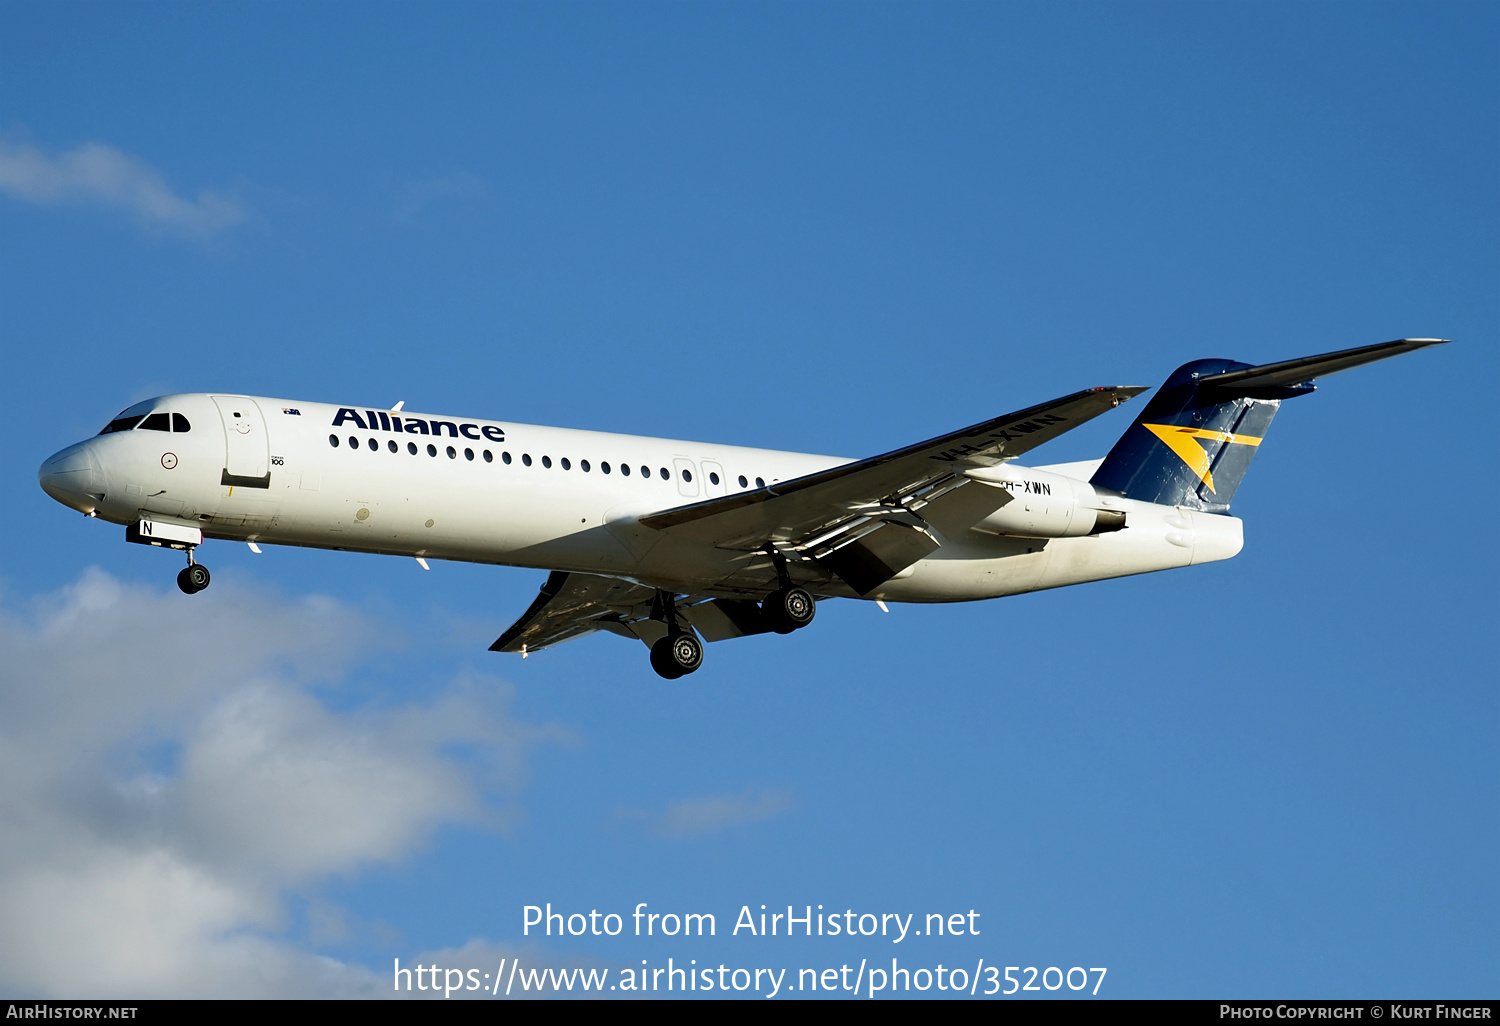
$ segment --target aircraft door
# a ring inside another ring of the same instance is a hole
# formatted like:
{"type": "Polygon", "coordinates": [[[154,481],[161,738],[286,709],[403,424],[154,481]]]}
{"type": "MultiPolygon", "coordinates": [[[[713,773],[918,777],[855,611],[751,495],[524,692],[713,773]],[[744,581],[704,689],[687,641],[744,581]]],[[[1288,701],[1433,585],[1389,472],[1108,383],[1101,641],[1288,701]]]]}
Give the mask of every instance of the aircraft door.
{"type": "Polygon", "coordinates": [[[696,497],[700,490],[697,468],[692,460],[684,457],[674,457],[674,474],[680,494],[687,497],[696,497]]]}
{"type": "Polygon", "coordinates": [[[238,487],[270,488],[269,445],[265,422],[258,405],[248,397],[212,396],[219,411],[226,438],[226,460],[221,484],[238,487]]]}
{"type": "Polygon", "coordinates": [[[704,479],[703,484],[705,497],[712,498],[721,496],[726,493],[725,475],[722,466],[715,461],[703,460],[701,466],[704,479]]]}

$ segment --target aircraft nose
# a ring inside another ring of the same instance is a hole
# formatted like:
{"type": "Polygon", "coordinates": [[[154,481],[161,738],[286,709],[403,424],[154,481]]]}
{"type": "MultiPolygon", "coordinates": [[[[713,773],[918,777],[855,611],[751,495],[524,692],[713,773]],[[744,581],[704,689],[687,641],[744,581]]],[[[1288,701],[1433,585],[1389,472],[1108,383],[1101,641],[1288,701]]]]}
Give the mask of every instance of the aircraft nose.
{"type": "Polygon", "coordinates": [[[104,499],[103,476],[99,463],[87,443],[80,443],[60,451],[47,459],[40,467],[38,476],[40,485],[47,494],[64,505],[85,512],[93,510],[104,499]]]}

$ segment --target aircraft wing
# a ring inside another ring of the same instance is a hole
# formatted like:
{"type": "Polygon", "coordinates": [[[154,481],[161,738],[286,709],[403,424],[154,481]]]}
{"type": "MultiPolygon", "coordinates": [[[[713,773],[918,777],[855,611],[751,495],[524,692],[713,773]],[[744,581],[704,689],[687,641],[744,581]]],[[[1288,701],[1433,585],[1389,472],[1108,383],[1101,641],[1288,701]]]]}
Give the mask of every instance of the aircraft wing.
{"type": "Polygon", "coordinates": [[[772,546],[789,556],[812,560],[864,594],[937,547],[928,520],[966,528],[991,513],[1004,499],[996,490],[979,488],[956,494],[968,481],[965,470],[999,464],[1038,446],[1147,390],[1141,387],[1121,386],[1089,389],[896,450],[748,492],[739,493],[643,516],[640,523],[681,540],[752,552],[772,546]]]}
{"type": "Polygon", "coordinates": [[[654,595],[652,589],[623,580],[587,574],[553,571],[531,606],[489,649],[498,652],[529,652],[591,633],[596,630],[613,628],[627,618],[638,614],[638,608],[642,603],[649,604],[654,595]]]}
{"type": "MultiPolygon", "coordinates": [[[[863,595],[938,546],[928,523],[968,526],[989,514],[1003,499],[1000,490],[979,487],[957,494],[969,481],[963,472],[1016,457],[1147,390],[1138,386],[1090,389],[890,452],[749,492],[722,497],[642,517],[641,524],[685,540],[753,551],[772,545],[781,553],[812,562],[818,575],[835,574],[863,595]]],[[[595,575],[554,571],[528,610],[491,646],[491,651],[527,653],[600,630],[651,641],[657,634],[648,618],[655,591],[633,582],[595,575]]],[[[728,600],[706,601],[692,598],[679,612],[710,640],[765,631],[753,603],[728,600]]]]}

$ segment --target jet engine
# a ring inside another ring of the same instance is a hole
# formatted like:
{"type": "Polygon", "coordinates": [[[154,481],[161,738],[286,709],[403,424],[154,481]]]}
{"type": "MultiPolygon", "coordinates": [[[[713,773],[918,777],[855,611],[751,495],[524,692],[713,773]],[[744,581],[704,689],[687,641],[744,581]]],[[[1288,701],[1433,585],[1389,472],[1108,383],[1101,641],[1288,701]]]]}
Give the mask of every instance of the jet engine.
{"type": "Polygon", "coordinates": [[[968,470],[966,474],[971,480],[969,487],[993,489],[1007,495],[993,512],[971,525],[971,529],[990,534],[1034,538],[1080,537],[1120,530],[1127,525],[1124,511],[1104,507],[1104,498],[1088,483],[1054,473],[1017,466],[1001,466],[968,470]]]}

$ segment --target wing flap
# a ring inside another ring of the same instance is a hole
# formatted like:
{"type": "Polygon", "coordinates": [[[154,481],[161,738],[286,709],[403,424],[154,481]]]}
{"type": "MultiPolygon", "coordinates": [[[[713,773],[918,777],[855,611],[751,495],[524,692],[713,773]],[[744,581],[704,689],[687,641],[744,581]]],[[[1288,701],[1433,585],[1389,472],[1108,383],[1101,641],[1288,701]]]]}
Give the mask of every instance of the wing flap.
{"type": "Polygon", "coordinates": [[[624,616],[633,614],[639,606],[650,601],[654,594],[652,589],[627,581],[593,575],[553,571],[528,610],[489,648],[498,652],[530,652],[602,629],[610,629],[624,616]]]}
{"type": "Polygon", "coordinates": [[[920,511],[921,518],[947,538],[952,538],[979,523],[1014,500],[1013,494],[1002,485],[977,480],[971,480],[924,505],[920,511]]]}
{"type": "Polygon", "coordinates": [[[770,628],[765,623],[759,606],[751,601],[719,599],[687,606],[679,609],[679,615],[689,621],[705,641],[712,642],[769,632],[770,628]]]}
{"type": "Polygon", "coordinates": [[[894,521],[885,521],[876,529],[835,550],[820,560],[861,596],[866,595],[939,547],[939,542],[921,528],[894,521]]]}

